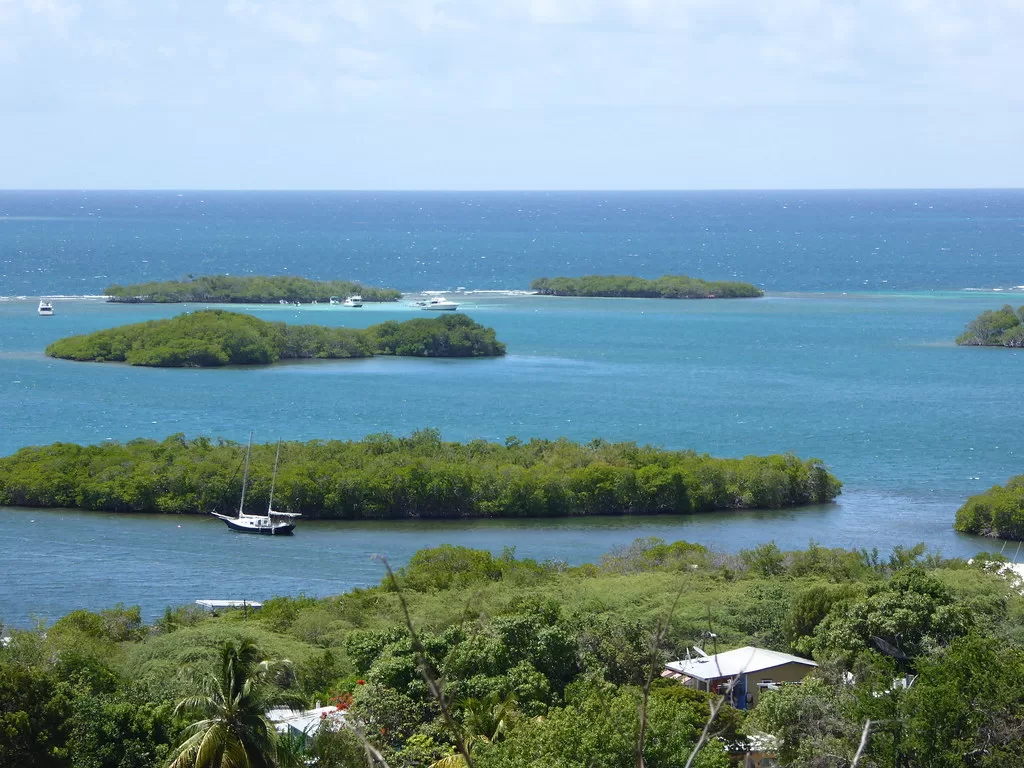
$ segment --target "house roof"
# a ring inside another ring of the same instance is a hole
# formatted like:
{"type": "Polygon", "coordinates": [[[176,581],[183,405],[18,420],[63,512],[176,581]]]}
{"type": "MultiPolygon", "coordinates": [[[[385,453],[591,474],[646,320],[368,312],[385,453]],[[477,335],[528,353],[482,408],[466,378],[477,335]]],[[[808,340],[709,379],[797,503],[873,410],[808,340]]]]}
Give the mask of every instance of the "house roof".
{"type": "Polygon", "coordinates": [[[755,672],[793,663],[814,667],[818,666],[814,661],[793,655],[749,646],[706,657],[700,657],[670,662],[665,666],[669,671],[702,680],[711,680],[721,678],[731,678],[741,674],[755,672]]]}
{"type": "Polygon", "coordinates": [[[249,608],[258,609],[262,607],[262,603],[258,601],[248,600],[222,599],[199,599],[194,602],[207,609],[234,608],[249,608]]]}
{"type": "Polygon", "coordinates": [[[286,732],[290,729],[307,734],[313,734],[320,725],[322,720],[327,719],[337,722],[344,719],[344,713],[335,706],[325,706],[303,711],[296,711],[286,708],[277,708],[267,711],[267,717],[279,732],[286,732]]]}

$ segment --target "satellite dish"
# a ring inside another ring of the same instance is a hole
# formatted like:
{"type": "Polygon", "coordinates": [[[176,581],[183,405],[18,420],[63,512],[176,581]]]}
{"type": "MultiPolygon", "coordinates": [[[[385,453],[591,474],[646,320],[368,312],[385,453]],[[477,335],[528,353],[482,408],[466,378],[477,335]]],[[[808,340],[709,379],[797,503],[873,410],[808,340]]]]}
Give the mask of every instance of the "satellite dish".
{"type": "Polygon", "coordinates": [[[908,660],[909,656],[896,646],[884,639],[873,635],[871,638],[874,646],[882,653],[900,660],[908,660]]]}
{"type": "Polygon", "coordinates": [[[696,646],[693,646],[693,650],[702,657],[707,658],[709,658],[709,655],[702,649],[696,646]]]}

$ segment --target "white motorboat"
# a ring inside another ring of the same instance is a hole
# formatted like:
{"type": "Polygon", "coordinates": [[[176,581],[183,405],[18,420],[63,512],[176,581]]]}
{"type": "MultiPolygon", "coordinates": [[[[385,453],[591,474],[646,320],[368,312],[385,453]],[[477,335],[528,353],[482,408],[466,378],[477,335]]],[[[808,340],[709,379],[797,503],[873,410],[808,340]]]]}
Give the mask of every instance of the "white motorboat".
{"type": "Polygon", "coordinates": [[[458,304],[443,297],[435,296],[421,304],[421,309],[435,311],[453,311],[457,309],[458,304]]]}
{"type": "Polygon", "coordinates": [[[329,302],[333,307],[333,305],[337,305],[341,303],[338,296],[330,296],[329,301],[329,302]]]}
{"type": "Polygon", "coordinates": [[[38,305],[37,311],[40,316],[52,316],[54,312],[53,306],[51,302],[48,302],[41,299],[38,305]]]}
{"type": "Polygon", "coordinates": [[[358,308],[363,306],[363,301],[361,295],[353,295],[346,298],[342,304],[343,306],[348,307],[358,308]]]}
{"type": "Polygon", "coordinates": [[[241,498],[237,515],[231,516],[213,512],[214,516],[224,521],[231,531],[271,535],[288,535],[293,533],[295,525],[291,518],[301,517],[301,513],[291,513],[279,512],[273,509],[273,496],[276,483],[276,476],[280,452],[280,440],[277,447],[268,506],[266,515],[244,513],[244,508],[252,440],[252,433],[250,433],[246,456],[241,498]]]}

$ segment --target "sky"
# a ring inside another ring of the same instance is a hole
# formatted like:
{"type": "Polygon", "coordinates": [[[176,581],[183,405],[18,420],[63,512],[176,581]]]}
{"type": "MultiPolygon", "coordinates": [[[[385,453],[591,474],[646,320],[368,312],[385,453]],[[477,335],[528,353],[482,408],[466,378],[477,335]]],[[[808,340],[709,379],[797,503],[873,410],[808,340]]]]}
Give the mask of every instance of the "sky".
{"type": "Polygon", "coordinates": [[[0,187],[10,189],[714,189],[1024,187],[1024,0],[5,0],[0,0],[0,187]]]}

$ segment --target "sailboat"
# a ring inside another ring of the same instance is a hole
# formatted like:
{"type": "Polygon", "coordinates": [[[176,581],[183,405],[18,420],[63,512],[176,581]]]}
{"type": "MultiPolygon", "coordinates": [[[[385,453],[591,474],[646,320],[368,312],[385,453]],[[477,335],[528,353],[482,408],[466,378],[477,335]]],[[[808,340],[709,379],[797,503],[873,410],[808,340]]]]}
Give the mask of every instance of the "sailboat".
{"type": "Polygon", "coordinates": [[[278,441],[267,511],[265,515],[244,513],[244,508],[248,479],[253,432],[250,432],[246,455],[240,503],[236,517],[213,512],[214,516],[224,521],[230,530],[239,532],[272,535],[288,535],[293,533],[295,525],[291,518],[301,517],[300,513],[279,512],[273,509],[273,497],[276,484],[276,477],[280,454],[280,440],[278,441]]]}

